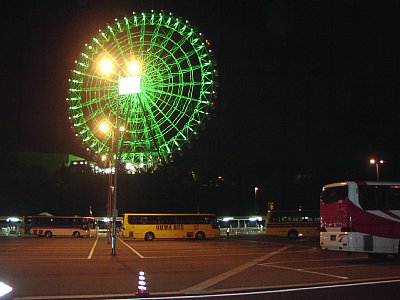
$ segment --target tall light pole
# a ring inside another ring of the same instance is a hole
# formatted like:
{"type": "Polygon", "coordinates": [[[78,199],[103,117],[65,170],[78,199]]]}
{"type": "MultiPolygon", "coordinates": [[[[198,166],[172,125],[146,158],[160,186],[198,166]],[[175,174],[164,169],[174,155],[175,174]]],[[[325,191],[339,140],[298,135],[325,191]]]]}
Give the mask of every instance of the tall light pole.
{"type": "MultiPolygon", "coordinates": [[[[112,173],[113,165],[113,159],[114,153],[113,155],[114,139],[114,132],[115,131],[111,130],[110,125],[106,122],[104,122],[100,124],[99,128],[103,133],[107,134],[111,132],[111,138],[110,157],[108,160],[109,175],[108,176],[108,187],[107,208],[107,217],[109,221],[110,219],[111,220],[112,213],[111,208],[112,210],[112,201],[114,193],[114,186],[112,173]]],[[[107,224],[107,243],[110,243],[110,222],[108,221],[107,224]]],[[[102,161],[106,161],[107,159],[107,155],[103,155],[102,157],[102,161]]]]}
{"type": "MultiPolygon", "coordinates": [[[[120,99],[121,95],[137,94],[140,93],[141,81],[141,77],[139,76],[140,66],[137,62],[133,61],[127,65],[126,70],[118,70],[118,93],[116,113],[114,130],[112,132],[111,159],[114,159],[114,175],[112,205],[111,213],[112,219],[111,250],[111,255],[116,256],[116,219],[118,215],[117,202],[117,195],[119,160],[119,150],[120,132],[124,132],[125,128],[119,125],[120,111],[120,99]],[[130,74],[130,77],[122,77],[121,72],[128,74],[130,74]]],[[[106,74],[113,72],[113,64],[110,60],[106,59],[100,62],[100,69],[106,74]]]]}
{"type": "Polygon", "coordinates": [[[254,200],[255,210],[255,214],[258,214],[258,209],[257,196],[257,192],[259,189],[260,188],[256,187],[254,189],[254,200]]]}
{"type": "Polygon", "coordinates": [[[377,181],[380,181],[379,172],[379,164],[383,164],[385,162],[382,160],[376,160],[372,158],[371,160],[370,158],[370,164],[375,165],[376,171],[376,175],[377,181]]]}

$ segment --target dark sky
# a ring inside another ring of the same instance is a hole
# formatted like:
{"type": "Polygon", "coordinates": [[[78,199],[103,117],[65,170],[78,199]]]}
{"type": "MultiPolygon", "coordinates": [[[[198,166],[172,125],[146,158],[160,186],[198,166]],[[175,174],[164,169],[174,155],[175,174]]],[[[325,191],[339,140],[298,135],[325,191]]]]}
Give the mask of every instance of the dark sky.
{"type": "Polygon", "coordinates": [[[84,153],[69,128],[66,102],[69,72],[84,46],[98,31],[116,18],[149,9],[169,11],[188,20],[208,37],[215,53],[220,75],[217,106],[213,116],[201,138],[183,157],[195,167],[202,168],[212,176],[221,175],[232,181],[237,180],[262,187],[265,197],[275,197],[274,192],[305,180],[317,186],[331,182],[352,179],[375,180],[374,168],[367,163],[371,155],[388,161],[381,167],[382,180],[399,180],[400,172],[398,130],[399,116],[400,1],[364,0],[355,1],[249,0],[229,1],[207,0],[180,1],[94,0],[40,0],[35,1],[5,1],[1,2],[2,44],[1,50],[2,106],[2,150],[68,153],[79,155],[84,153]]]}

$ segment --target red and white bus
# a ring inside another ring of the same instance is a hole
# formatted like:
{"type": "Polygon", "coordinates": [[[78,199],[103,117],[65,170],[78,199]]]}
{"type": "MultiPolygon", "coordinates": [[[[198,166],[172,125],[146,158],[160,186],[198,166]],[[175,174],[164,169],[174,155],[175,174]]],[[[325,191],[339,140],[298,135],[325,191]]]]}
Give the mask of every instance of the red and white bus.
{"type": "Polygon", "coordinates": [[[389,254],[400,255],[400,182],[361,182],[349,181],[339,183],[329,184],[324,186],[321,194],[320,209],[321,222],[320,245],[322,249],[337,251],[368,253],[370,257],[383,256],[389,254]]]}

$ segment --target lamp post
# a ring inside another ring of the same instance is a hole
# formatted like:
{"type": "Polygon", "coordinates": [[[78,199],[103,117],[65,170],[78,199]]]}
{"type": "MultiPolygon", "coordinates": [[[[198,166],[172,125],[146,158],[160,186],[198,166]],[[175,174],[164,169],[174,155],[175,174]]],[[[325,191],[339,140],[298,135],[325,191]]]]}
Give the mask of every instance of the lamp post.
{"type": "Polygon", "coordinates": [[[259,189],[260,188],[256,187],[254,189],[254,200],[255,210],[255,214],[258,214],[258,209],[257,196],[257,192],[259,189]]]}
{"type": "Polygon", "coordinates": [[[383,160],[379,160],[379,161],[372,158],[371,160],[370,158],[370,164],[375,165],[376,171],[377,182],[378,181],[380,181],[379,170],[379,164],[383,164],[384,162],[383,160]]]}
{"type": "MultiPolygon", "coordinates": [[[[105,122],[100,124],[99,129],[104,133],[108,133],[111,131],[111,137],[110,157],[108,161],[109,174],[108,177],[108,187],[107,208],[107,216],[108,220],[111,220],[112,213],[111,208],[112,210],[112,201],[114,193],[114,189],[112,173],[113,163],[113,158],[114,136],[114,131],[112,131],[111,130],[109,124],[105,122]]],[[[107,221],[107,243],[110,243],[110,223],[111,222],[107,221]]],[[[106,161],[108,156],[104,155],[102,157],[102,161],[106,161]]]]}
{"type": "MultiPolygon", "coordinates": [[[[114,176],[112,196],[111,217],[112,215],[111,252],[112,257],[116,255],[116,219],[118,215],[117,202],[119,159],[119,148],[120,132],[122,132],[126,129],[122,126],[119,126],[120,110],[120,99],[121,95],[140,94],[141,77],[139,76],[140,66],[137,62],[133,61],[128,64],[126,70],[122,70],[118,70],[118,90],[117,105],[114,130],[112,130],[111,153],[111,159],[114,159],[114,176]],[[129,77],[122,77],[120,73],[123,72],[132,75],[129,77]]],[[[113,64],[110,60],[106,59],[100,62],[100,69],[106,74],[110,74],[113,70],[113,64]]]]}

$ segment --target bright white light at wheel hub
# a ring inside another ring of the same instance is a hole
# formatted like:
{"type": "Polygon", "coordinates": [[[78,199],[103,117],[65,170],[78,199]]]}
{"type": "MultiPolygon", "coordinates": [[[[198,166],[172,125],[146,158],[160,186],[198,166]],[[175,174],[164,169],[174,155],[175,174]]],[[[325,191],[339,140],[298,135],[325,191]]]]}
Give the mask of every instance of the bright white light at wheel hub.
{"type": "Polygon", "coordinates": [[[136,94],[140,93],[141,91],[140,82],[141,84],[141,77],[139,76],[131,76],[133,77],[120,78],[119,83],[119,95],[136,94]]]}

